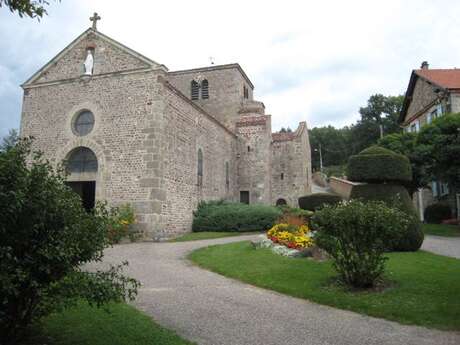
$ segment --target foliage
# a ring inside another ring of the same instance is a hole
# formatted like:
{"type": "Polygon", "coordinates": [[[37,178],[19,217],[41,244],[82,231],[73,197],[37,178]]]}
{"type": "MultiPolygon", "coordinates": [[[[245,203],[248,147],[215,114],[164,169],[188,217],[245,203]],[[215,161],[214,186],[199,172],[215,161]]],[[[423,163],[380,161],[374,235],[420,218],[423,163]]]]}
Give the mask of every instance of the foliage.
{"type": "Polygon", "coordinates": [[[427,172],[427,168],[426,164],[427,158],[427,153],[425,149],[416,143],[417,135],[416,133],[407,132],[403,133],[396,133],[387,135],[378,141],[378,145],[408,157],[411,165],[412,175],[412,181],[405,181],[404,184],[408,190],[411,196],[414,192],[421,188],[426,188],[430,181],[431,181],[430,176],[427,172]]]}
{"type": "Polygon", "coordinates": [[[400,236],[400,240],[392,247],[387,248],[389,249],[401,251],[417,251],[421,246],[424,239],[424,235],[421,227],[421,223],[417,216],[417,214],[407,190],[403,186],[388,184],[364,184],[353,186],[350,196],[350,199],[360,199],[366,201],[384,201],[388,206],[398,208],[405,213],[408,221],[407,227],[400,236]]]}
{"type": "Polygon", "coordinates": [[[452,216],[452,211],[450,205],[446,203],[440,202],[427,206],[424,212],[424,217],[427,223],[440,224],[443,220],[450,219],[452,216]]]}
{"type": "Polygon", "coordinates": [[[407,157],[377,146],[373,146],[362,151],[359,155],[350,156],[347,169],[347,176],[350,181],[376,183],[391,182],[396,182],[403,183],[411,181],[412,175],[410,163],[407,157]]]}
{"type": "Polygon", "coordinates": [[[342,165],[335,165],[331,166],[323,167],[323,173],[326,174],[327,177],[338,177],[340,178],[346,175],[346,165],[344,164],[342,165]]]}
{"type": "Polygon", "coordinates": [[[460,113],[455,114],[446,114],[434,120],[431,124],[424,126],[417,136],[417,144],[426,154],[427,171],[432,178],[448,183],[451,188],[456,190],[460,190],[460,160],[457,158],[460,157],[460,113]]]}
{"type": "Polygon", "coordinates": [[[447,237],[459,237],[460,235],[460,226],[456,225],[440,224],[423,224],[422,227],[424,233],[428,235],[442,236],[447,237]]]}
{"type": "Polygon", "coordinates": [[[280,223],[273,226],[267,233],[268,238],[275,243],[278,243],[292,249],[300,249],[312,246],[313,244],[313,240],[310,235],[310,230],[307,225],[297,225],[284,223],[280,223]]]}
{"type": "Polygon", "coordinates": [[[277,206],[282,212],[282,214],[278,220],[279,223],[287,223],[296,225],[300,226],[308,223],[308,219],[314,214],[314,212],[297,208],[291,207],[287,205],[277,206]]]}
{"type": "Polygon", "coordinates": [[[0,0],[0,7],[6,6],[12,12],[17,11],[21,18],[25,16],[27,17],[34,18],[36,17],[41,18],[48,13],[44,7],[49,5],[49,1],[45,0],[0,0]]]}
{"type": "Polygon", "coordinates": [[[334,194],[326,193],[317,193],[305,196],[299,198],[298,202],[300,208],[305,210],[314,211],[326,204],[337,204],[343,199],[339,196],[334,194]]]}
{"type": "Polygon", "coordinates": [[[460,331],[460,299],[458,295],[460,287],[460,260],[421,251],[410,253],[387,253],[385,279],[387,284],[366,292],[356,291],[335,283],[335,274],[330,261],[320,262],[311,260],[286,258],[272,253],[271,250],[254,250],[249,241],[235,243],[206,247],[192,252],[189,257],[194,263],[218,273],[265,289],[270,289],[286,295],[309,300],[313,302],[410,325],[417,325],[432,328],[460,331]]]}
{"type": "Polygon", "coordinates": [[[6,136],[2,139],[2,143],[0,145],[0,152],[5,151],[15,146],[19,139],[19,137],[18,133],[16,129],[10,129],[8,135],[6,136]]]}
{"type": "Polygon", "coordinates": [[[109,214],[109,224],[108,237],[111,244],[118,243],[124,238],[128,236],[134,240],[132,226],[135,222],[135,216],[133,208],[129,204],[125,204],[118,207],[111,207],[109,214]]]}
{"type": "Polygon", "coordinates": [[[366,202],[353,200],[348,202],[344,202],[334,206],[327,205],[322,209],[316,212],[312,219],[312,228],[317,231],[315,241],[319,247],[325,250],[334,259],[334,267],[343,281],[351,286],[361,288],[372,287],[384,272],[386,258],[383,254],[387,248],[397,241],[407,225],[406,214],[396,209],[388,207],[385,203],[376,201],[366,202]]]}
{"type": "Polygon", "coordinates": [[[251,205],[221,201],[212,201],[210,202],[201,202],[195,212],[192,227],[192,231],[197,232],[203,231],[232,232],[261,231],[265,231],[273,226],[282,213],[280,209],[276,207],[263,205],[251,205]]]}
{"type": "Polygon", "coordinates": [[[320,167],[320,157],[319,148],[321,145],[321,150],[323,162],[323,166],[327,166],[345,164],[348,156],[352,154],[350,150],[349,139],[348,133],[346,128],[338,129],[332,126],[325,127],[316,127],[310,130],[309,131],[309,137],[311,149],[312,161],[312,168],[317,171],[320,167]]]}
{"type": "Polygon", "coordinates": [[[34,321],[56,309],[70,305],[78,298],[82,298],[93,304],[99,306],[110,301],[133,299],[137,291],[138,282],[121,274],[122,265],[104,271],[84,272],[81,267],[86,263],[101,260],[104,248],[107,248],[108,210],[100,203],[92,213],[88,213],[83,209],[78,195],[64,184],[64,177],[61,170],[55,170],[37,153],[31,152],[29,140],[23,140],[14,146],[0,153],[0,207],[2,214],[0,225],[0,284],[0,339],[4,342],[14,343],[26,328],[34,321]]]}

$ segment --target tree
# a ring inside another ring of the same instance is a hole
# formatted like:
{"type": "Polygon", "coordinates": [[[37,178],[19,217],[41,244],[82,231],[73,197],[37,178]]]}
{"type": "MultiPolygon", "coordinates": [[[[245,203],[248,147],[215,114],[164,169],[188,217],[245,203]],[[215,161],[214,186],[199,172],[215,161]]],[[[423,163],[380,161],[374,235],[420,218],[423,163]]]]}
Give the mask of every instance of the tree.
{"type": "Polygon", "coordinates": [[[58,308],[69,306],[82,299],[99,306],[110,301],[120,301],[134,298],[139,284],[136,280],[124,276],[121,272],[122,265],[113,267],[106,271],[86,271],[82,268],[86,263],[101,261],[104,249],[108,246],[107,234],[110,222],[109,213],[104,204],[99,204],[94,212],[88,213],[82,208],[80,197],[64,184],[64,176],[62,170],[56,170],[36,152],[30,150],[30,140],[20,140],[17,144],[0,152],[0,207],[2,214],[0,225],[0,344],[14,344],[21,336],[30,324],[58,308]]]}
{"type": "Polygon", "coordinates": [[[32,18],[37,18],[35,17],[41,18],[48,13],[44,7],[49,5],[49,1],[45,0],[0,0],[0,7],[6,6],[12,12],[17,11],[19,16],[22,18],[24,16],[32,18]]]}
{"type": "Polygon", "coordinates": [[[1,144],[0,145],[0,151],[4,151],[10,148],[14,147],[14,146],[18,141],[19,138],[18,133],[16,129],[10,129],[9,134],[3,138],[3,140],[1,144]]]}
{"type": "Polygon", "coordinates": [[[417,133],[406,133],[396,133],[387,135],[378,141],[378,145],[393,151],[404,155],[409,158],[412,170],[412,181],[404,183],[411,197],[418,189],[427,187],[431,179],[427,171],[427,153],[425,148],[417,144],[417,133]]]}
{"type": "Polygon", "coordinates": [[[438,179],[449,184],[450,187],[456,190],[460,190],[460,113],[454,114],[447,114],[436,119],[430,124],[423,127],[417,137],[416,144],[425,152],[428,175],[434,179],[438,179]]]}
{"type": "Polygon", "coordinates": [[[348,157],[351,153],[351,148],[348,142],[348,128],[337,129],[331,125],[326,127],[315,127],[309,131],[310,144],[312,151],[312,164],[314,169],[318,170],[320,166],[320,158],[319,147],[321,147],[323,162],[323,166],[333,166],[345,164],[348,157]]]}

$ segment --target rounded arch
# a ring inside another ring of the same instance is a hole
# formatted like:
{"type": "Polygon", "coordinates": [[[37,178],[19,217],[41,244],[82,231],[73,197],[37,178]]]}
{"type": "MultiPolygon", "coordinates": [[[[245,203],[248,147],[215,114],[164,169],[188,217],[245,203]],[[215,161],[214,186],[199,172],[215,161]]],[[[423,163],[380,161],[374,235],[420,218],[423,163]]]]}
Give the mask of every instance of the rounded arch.
{"type": "Polygon", "coordinates": [[[283,198],[279,198],[278,200],[277,198],[276,205],[276,206],[280,206],[287,205],[287,201],[283,198]]]}
{"type": "Polygon", "coordinates": [[[65,165],[67,169],[71,174],[76,173],[80,174],[89,173],[97,173],[98,169],[98,161],[96,156],[94,152],[90,148],[83,146],[79,146],[70,151],[67,157],[65,165]]]}

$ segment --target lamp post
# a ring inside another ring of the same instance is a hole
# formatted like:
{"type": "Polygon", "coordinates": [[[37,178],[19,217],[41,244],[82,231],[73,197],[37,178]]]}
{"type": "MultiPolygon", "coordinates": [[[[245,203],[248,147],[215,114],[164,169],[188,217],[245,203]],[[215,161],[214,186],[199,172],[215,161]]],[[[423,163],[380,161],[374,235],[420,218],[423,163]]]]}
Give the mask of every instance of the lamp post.
{"type": "Polygon", "coordinates": [[[319,144],[319,149],[314,149],[315,152],[319,152],[320,160],[320,170],[321,174],[323,172],[323,168],[322,153],[321,144],[319,144]]]}

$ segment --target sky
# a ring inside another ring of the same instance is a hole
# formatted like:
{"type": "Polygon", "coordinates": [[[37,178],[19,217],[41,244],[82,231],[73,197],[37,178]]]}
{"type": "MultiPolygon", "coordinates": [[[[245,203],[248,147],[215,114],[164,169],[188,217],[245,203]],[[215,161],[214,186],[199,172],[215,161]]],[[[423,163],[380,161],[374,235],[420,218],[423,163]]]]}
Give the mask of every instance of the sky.
{"type": "Polygon", "coordinates": [[[102,18],[98,24],[98,30],[144,55],[175,70],[209,66],[211,56],[215,64],[239,63],[255,86],[254,98],[265,103],[266,114],[272,114],[272,130],[288,127],[295,129],[300,121],[306,121],[309,127],[332,125],[338,127],[349,125],[359,119],[359,108],[365,105],[371,94],[395,95],[405,93],[412,69],[417,69],[424,60],[430,62],[430,68],[460,68],[460,2],[455,0],[357,1],[290,1],[249,0],[215,1],[184,1],[172,0],[164,1],[62,0],[58,2],[50,0],[49,15],[40,20],[21,18],[4,7],[0,8],[0,138],[12,128],[19,128],[22,99],[21,84],[91,25],[89,18],[95,10],[102,18]]]}

